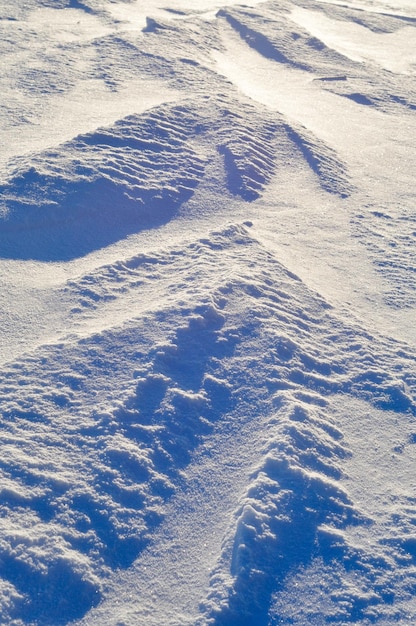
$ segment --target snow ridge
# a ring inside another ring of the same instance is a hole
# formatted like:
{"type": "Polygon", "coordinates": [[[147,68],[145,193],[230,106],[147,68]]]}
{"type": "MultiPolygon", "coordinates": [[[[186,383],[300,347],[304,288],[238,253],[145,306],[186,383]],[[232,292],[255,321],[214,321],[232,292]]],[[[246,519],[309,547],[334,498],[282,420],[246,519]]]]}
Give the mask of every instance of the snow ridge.
{"type": "Polygon", "coordinates": [[[236,8],[220,10],[217,16],[224,18],[240,35],[247,43],[251,47],[267,58],[301,70],[316,72],[323,69],[345,67],[356,70],[358,66],[351,61],[330,48],[317,38],[291,20],[290,12],[292,7],[288,2],[279,2],[279,7],[277,11],[263,12],[260,20],[258,11],[252,10],[244,10],[236,8]]]}
{"type": "Polygon", "coordinates": [[[0,156],[0,344],[6,344],[0,367],[0,623],[12,626],[254,626],[347,624],[388,626],[415,623],[416,514],[414,469],[416,460],[416,359],[411,341],[415,303],[413,179],[414,19],[402,0],[352,3],[274,0],[245,2],[197,0],[191,8],[182,0],[162,9],[156,0],[120,2],[105,0],[18,0],[13,4],[0,0],[3,64],[0,74],[3,146],[0,156]]]}
{"type": "Polygon", "coordinates": [[[169,221],[190,198],[198,185],[203,184],[206,165],[216,159],[216,152],[221,153],[229,192],[249,202],[256,200],[272,178],[276,168],[276,152],[280,150],[292,153],[299,149],[309,167],[317,174],[320,183],[325,190],[345,197],[351,191],[346,170],[331,149],[303,129],[296,129],[281,118],[274,119],[265,110],[262,116],[249,102],[245,103],[245,117],[233,97],[215,96],[185,101],[179,105],[162,105],[142,115],[124,118],[111,127],[80,136],[52,151],[47,151],[24,162],[0,190],[3,196],[1,241],[3,257],[48,260],[71,259],[118,240],[127,235],[169,221]]]}
{"type": "MultiPolygon", "coordinates": [[[[206,606],[210,616],[206,624],[268,624],[268,610],[273,592],[278,589],[290,571],[308,563],[322,553],[329,561],[348,552],[340,530],[347,525],[361,522],[347,494],[338,483],[341,473],[339,463],[348,453],[342,442],[342,434],[329,422],[327,412],[307,401],[300,401],[290,392],[281,392],[281,409],[269,418],[270,439],[261,464],[252,474],[250,485],[235,515],[235,533],[225,546],[224,561],[231,552],[230,580],[223,574],[224,562],[213,573],[211,581],[212,590],[206,606]]],[[[316,397],[324,406],[326,401],[316,397]]]]}
{"type": "Polygon", "coordinates": [[[242,421],[269,434],[235,515],[235,539],[227,539],[206,611],[210,623],[253,623],[254,617],[242,600],[249,593],[254,608],[262,605],[264,616],[273,593],[292,568],[307,565],[316,554],[339,558],[339,532],[362,518],[339,482],[349,450],[331,419],[331,396],[344,392],[405,416],[415,414],[413,361],[400,344],[378,344],[374,337],[340,323],[323,300],[309,291],[254,240],[245,226],[231,226],[176,250],[145,255],[109,266],[78,281],[68,283],[67,289],[80,299],[72,314],[82,332],[2,368],[0,386],[2,397],[2,559],[0,571],[4,583],[2,614],[5,620],[36,620],[44,624],[65,623],[82,615],[99,601],[103,583],[115,568],[127,568],[149,542],[156,526],[163,520],[166,502],[186,481],[185,469],[192,461],[192,453],[222,421],[234,430],[242,421]],[[134,306],[162,284],[171,292],[164,308],[151,309],[99,333],[86,334],[82,322],[98,316],[103,306],[116,317],[118,299],[134,306]],[[395,354],[400,364],[395,375],[389,364],[389,356],[395,354]],[[66,588],[65,600],[61,600],[62,583],[66,588]],[[197,288],[189,282],[191,275],[197,280],[197,288]],[[334,532],[337,549],[330,546],[334,532]]]}
{"type": "Polygon", "coordinates": [[[43,153],[40,157],[32,159],[29,165],[16,172],[8,185],[2,187],[2,193],[7,202],[6,221],[3,228],[3,236],[28,229],[37,232],[37,237],[8,237],[3,244],[4,255],[41,258],[45,253],[45,235],[49,233],[48,259],[85,254],[94,246],[105,245],[140,228],[157,224],[173,215],[177,206],[190,197],[203,172],[205,159],[198,155],[186,141],[196,122],[195,116],[189,107],[163,107],[142,117],[131,116],[117,123],[114,127],[76,138],[56,151],[43,153]],[[65,233],[56,230],[65,224],[65,233]]]}
{"type": "Polygon", "coordinates": [[[312,170],[318,176],[320,184],[327,192],[336,194],[343,198],[348,197],[352,192],[352,186],[348,179],[345,166],[341,164],[335,151],[321,142],[320,142],[304,128],[296,129],[293,126],[285,125],[289,138],[298,146],[306,161],[312,170]]]}

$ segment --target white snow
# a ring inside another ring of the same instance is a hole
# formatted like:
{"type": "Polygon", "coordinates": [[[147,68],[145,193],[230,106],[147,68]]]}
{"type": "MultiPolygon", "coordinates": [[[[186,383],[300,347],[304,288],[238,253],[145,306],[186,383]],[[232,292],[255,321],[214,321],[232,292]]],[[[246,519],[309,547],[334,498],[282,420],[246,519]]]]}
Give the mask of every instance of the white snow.
{"type": "MultiPolygon", "coordinates": [[[[230,29],[226,29],[225,41],[226,53],[212,53],[220,70],[251,98],[283,114],[290,120],[301,124],[310,130],[318,137],[328,142],[347,163],[353,178],[360,177],[360,186],[369,185],[369,191],[377,193],[380,178],[389,177],[388,186],[398,185],[400,189],[409,184],[410,172],[408,165],[410,147],[414,134],[414,119],[406,115],[394,117],[341,98],[333,93],[323,90],[318,81],[326,75],[316,75],[266,59],[248,46],[230,29]],[[368,172],[368,183],[363,176],[363,170],[368,172]]],[[[340,79],[345,78],[340,71],[340,79]]]]}
{"type": "MultiPolygon", "coordinates": [[[[175,0],[167,5],[159,0],[148,0],[144,3],[139,0],[135,0],[128,3],[109,4],[107,9],[114,18],[120,22],[120,27],[132,30],[138,30],[146,27],[148,18],[154,19],[160,18],[164,21],[189,19],[196,16],[202,19],[214,19],[217,10],[225,6],[234,6],[235,0],[226,0],[223,2],[214,2],[211,0],[197,0],[193,2],[191,10],[187,0],[175,0]]],[[[244,5],[252,7],[262,2],[264,0],[250,0],[244,5]]]]}
{"type": "Polygon", "coordinates": [[[132,80],[129,85],[117,93],[112,92],[105,88],[100,81],[92,79],[83,82],[82,86],[75,87],[73,91],[64,98],[58,96],[54,98],[37,113],[35,122],[31,124],[25,124],[21,130],[19,144],[15,144],[13,140],[16,133],[16,127],[2,129],[5,145],[2,151],[0,166],[1,170],[6,169],[9,162],[14,158],[37,151],[41,151],[68,140],[75,136],[92,130],[98,127],[110,125],[122,117],[135,113],[139,113],[155,105],[174,99],[177,94],[173,94],[163,83],[157,81],[151,82],[140,80],[132,80]],[[88,101],[88,108],[84,105],[88,101]]]}
{"type": "Polygon", "coordinates": [[[405,26],[392,33],[376,33],[358,24],[350,23],[329,18],[319,12],[295,6],[291,14],[292,19],[298,24],[304,27],[312,34],[320,39],[326,44],[354,61],[363,62],[369,61],[379,65],[390,71],[407,74],[415,74],[416,68],[416,38],[415,29],[411,26],[405,26]]]}
{"type": "Polygon", "coordinates": [[[414,469],[416,449],[415,212],[415,11],[410,0],[302,1],[161,1],[61,0],[0,0],[0,426],[0,623],[12,626],[235,626],[412,624],[415,620],[416,511],[414,469]]]}

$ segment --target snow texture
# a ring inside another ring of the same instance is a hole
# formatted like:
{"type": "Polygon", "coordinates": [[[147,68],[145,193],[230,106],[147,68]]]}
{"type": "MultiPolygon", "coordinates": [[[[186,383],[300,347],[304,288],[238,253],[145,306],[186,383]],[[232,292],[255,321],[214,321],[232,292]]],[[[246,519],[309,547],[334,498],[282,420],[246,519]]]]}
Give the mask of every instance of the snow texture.
{"type": "Polygon", "coordinates": [[[183,2],[79,0],[0,1],[0,127],[3,139],[0,156],[0,623],[6,626],[254,626],[348,624],[413,624],[416,618],[416,489],[415,181],[415,10],[407,0],[314,1],[294,0],[183,2]]]}

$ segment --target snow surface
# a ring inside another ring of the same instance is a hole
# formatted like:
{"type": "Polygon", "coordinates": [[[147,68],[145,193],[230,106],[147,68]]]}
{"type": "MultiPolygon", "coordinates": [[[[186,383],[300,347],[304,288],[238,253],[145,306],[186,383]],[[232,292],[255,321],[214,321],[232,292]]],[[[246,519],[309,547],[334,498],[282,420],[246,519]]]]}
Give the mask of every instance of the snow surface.
{"type": "Polygon", "coordinates": [[[0,0],[0,317],[0,473],[0,623],[9,626],[254,626],[348,624],[414,624],[416,620],[416,391],[415,34],[416,8],[411,0],[319,0],[220,1],[0,0]]]}

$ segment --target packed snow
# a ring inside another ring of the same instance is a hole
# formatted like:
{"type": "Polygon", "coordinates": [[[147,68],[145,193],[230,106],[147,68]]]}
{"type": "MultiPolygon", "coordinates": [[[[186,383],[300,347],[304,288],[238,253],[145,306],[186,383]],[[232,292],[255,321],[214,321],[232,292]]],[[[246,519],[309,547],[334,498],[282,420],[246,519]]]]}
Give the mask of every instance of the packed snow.
{"type": "Polygon", "coordinates": [[[414,624],[416,620],[416,291],[415,133],[416,11],[412,0],[248,0],[144,1],[126,0],[0,0],[0,348],[0,476],[0,624],[11,626],[233,626],[414,624]]]}

